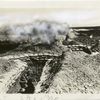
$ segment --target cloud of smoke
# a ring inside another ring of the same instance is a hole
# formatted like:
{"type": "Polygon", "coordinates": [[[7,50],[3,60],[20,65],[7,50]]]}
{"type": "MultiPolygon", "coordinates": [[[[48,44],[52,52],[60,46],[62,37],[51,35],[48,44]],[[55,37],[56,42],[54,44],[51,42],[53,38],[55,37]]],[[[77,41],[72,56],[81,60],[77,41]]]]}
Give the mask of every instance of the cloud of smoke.
{"type": "Polygon", "coordinates": [[[35,44],[40,43],[44,43],[49,44],[60,38],[58,37],[65,36],[68,34],[69,30],[69,28],[67,24],[63,23],[60,23],[48,21],[41,20],[43,21],[37,20],[32,23],[26,24],[21,24],[17,25],[19,24],[15,25],[17,24],[13,25],[15,24],[9,25],[7,25],[0,28],[0,38],[1,36],[0,40],[9,40],[15,42],[28,42],[37,43],[35,44]]]}

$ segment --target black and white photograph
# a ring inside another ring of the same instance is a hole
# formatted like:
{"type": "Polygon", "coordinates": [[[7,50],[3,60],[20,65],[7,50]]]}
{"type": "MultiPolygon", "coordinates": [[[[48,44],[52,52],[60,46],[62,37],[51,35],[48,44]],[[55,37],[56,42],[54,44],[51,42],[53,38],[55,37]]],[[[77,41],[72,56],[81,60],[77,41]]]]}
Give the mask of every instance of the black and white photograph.
{"type": "Polygon", "coordinates": [[[60,0],[28,0],[24,1],[16,0],[12,1],[8,0],[1,0],[0,3],[0,94],[6,94],[2,97],[0,97],[0,100],[8,100],[9,97],[4,96],[7,95],[16,95],[15,97],[11,97],[17,99],[17,95],[25,96],[27,98],[19,100],[33,100],[33,98],[29,99],[33,94],[34,96],[34,100],[89,100],[99,100],[100,98],[94,98],[90,99],[91,95],[100,94],[100,0],[64,0],[66,1],[60,0]],[[41,95],[40,98],[42,99],[38,99],[39,95],[41,95]],[[79,99],[79,95],[85,95],[80,97],[79,99]],[[65,98],[61,95],[64,94],[65,98]],[[75,94],[72,97],[71,94],[75,94]],[[71,96],[66,96],[69,94],[71,96]],[[5,97],[5,99],[1,98],[5,97]],[[87,95],[90,94],[88,97],[87,95]],[[67,98],[71,97],[70,99],[67,98]],[[55,96],[52,95],[55,94],[55,96]],[[31,96],[27,97],[29,95],[31,96]],[[45,96],[42,95],[47,95],[45,96]]]}

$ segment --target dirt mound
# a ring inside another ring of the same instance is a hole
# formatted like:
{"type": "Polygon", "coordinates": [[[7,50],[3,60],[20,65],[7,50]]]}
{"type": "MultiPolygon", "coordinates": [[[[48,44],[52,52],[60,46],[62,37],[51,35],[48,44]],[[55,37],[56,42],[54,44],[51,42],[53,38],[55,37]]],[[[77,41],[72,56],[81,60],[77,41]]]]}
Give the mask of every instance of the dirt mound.
{"type": "Polygon", "coordinates": [[[83,52],[79,52],[80,51],[76,52],[66,52],[66,54],[65,58],[62,63],[63,63],[61,70],[58,72],[54,78],[52,83],[50,87],[47,92],[50,93],[100,93],[100,54],[93,56],[87,55],[87,54],[83,52]]]}

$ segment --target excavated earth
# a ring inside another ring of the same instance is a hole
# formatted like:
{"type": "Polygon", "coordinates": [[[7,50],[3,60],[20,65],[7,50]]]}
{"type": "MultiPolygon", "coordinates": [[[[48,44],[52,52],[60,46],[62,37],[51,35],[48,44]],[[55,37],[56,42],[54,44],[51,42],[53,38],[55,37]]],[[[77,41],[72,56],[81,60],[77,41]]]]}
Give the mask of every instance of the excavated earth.
{"type": "Polygon", "coordinates": [[[46,46],[37,45],[39,46],[33,46],[28,44],[26,45],[27,44],[20,46],[17,49],[11,50],[10,51],[0,55],[0,64],[1,62],[0,69],[0,92],[3,93],[34,93],[35,91],[42,92],[40,91],[45,91],[49,86],[51,84],[51,80],[52,80],[55,74],[57,73],[61,66],[60,61],[62,58],[62,51],[60,47],[56,45],[49,46],[45,45],[46,46]],[[21,91],[20,91],[22,87],[20,83],[21,79],[25,82],[26,79],[27,83],[21,83],[24,84],[22,85],[28,84],[28,90],[23,92],[21,91]],[[43,90],[42,88],[41,90],[42,81],[46,81],[44,84],[43,90]],[[48,77],[44,79],[45,80],[42,80],[42,76],[43,78],[44,76],[48,77]],[[50,76],[49,81],[50,79],[50,82],[47,82],[47,79],[50,76]],[[34,87],[32,91],[32,87],[30,90],[31,84],[34,87]],[[49,70],[47,72],[47,76],[45,70],[49,70]],[[27,81],[31,80],[32,82],[30,83],[27,81]],[[50,75],[51,73],[53,75],[50,75]],[[37,87],[37,89],[34,88],[37,87]],[[25,76],[25,80],[24,78],[25,76]],[[39,91],[38,89],[39,87],[39,91]]]}
{"type": "Polygon", "coordinates": [[[100,53],[99,53],[96,55],[91,55],[86,53],[82,51],[72,51],[66,47],[57,45],[47,46],[32,46],[26,45],[23,50],[21,46],[19,48],[0,55],[0,93],[100,93],[100,53]],[[28,84],[28,86],[29,90],[22,92],[20,91],[22,87],[21,87],[20,83],[21,79],[25,79],[22,77],[25,77],[27,81],[30,79],[32,80],[33,88],[29,88],[32,87],[31,84],[28,84]]]}
{"type": "Polygon", "coordinates": [[[47,92],[50,93],[100,93],[100,54],[99,54],[92,56],[87,54],[83,52],[77,51],[73,52],[69,51],[70,52],[66,52],[65,55],[66,55],[63,61],[62,60],[62,65],[61,69],[55,76],[50,87],[47,92]]]}

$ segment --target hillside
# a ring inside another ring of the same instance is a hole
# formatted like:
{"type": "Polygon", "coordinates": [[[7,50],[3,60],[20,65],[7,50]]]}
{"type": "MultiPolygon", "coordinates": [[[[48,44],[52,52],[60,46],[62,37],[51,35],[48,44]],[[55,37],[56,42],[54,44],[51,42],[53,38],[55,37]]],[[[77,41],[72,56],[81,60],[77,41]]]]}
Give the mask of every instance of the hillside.
{"type": "MultiPolygon", "coordinates": [[[[0,44],[1,48],[0,49],[0,93],[58,93],[56,94],[65,93],[100,93],[100,81],[99,83],[100,77],[100,50],[99,35],[93,35],[89,28],[87,33],[84,29],[74,28],[74,31],[69,28],[64,24],[59,24],[55,22],[42,21],[38,21],[32,24],[18,25],[11,26],[6,29],[10,29],[11,30],[6,30],[6,33],[4,28],[0,32],[2,34],[2,38],[0,38],[0,44]],[[84,48],[91,52],[90,53],[86,52],[85,52],[84,48]],[[99,52],[94,55],[92,53],[99,52]],[[7,38],[4,38],[6,34],[7,38]],[[92,34],[93,36],[92,38],[90,37],[92,34]],[[22,35],[22,32],[26,32],[24,33],[22,35]],[[89,34],[88,34],[90,31],[91,35],[89,34]],[[69,47],[67,45],[71,44],[69,47]],[[3,33],[5,33],[4,37],[3,33]],[[79,31],[81,30],[82,32],[79,31]],[[45,40],[44,38],[45,35],[45,40]]],[[[97,32],[97,30],[92,28],[92,30],[97,32]]]]}
{"type": "Polygon", "coordinates": [[[93,56],[87,55],[86,53],[82,52],[66,52],[66,54],[65,58],[62,63],[63,63],[61,70],[58,72],[54,78],[52,83],[50,87],[47,92],[52,93],[100,93],[100,80],[99,82],[100,78],[100,54],[93,56]]]}

